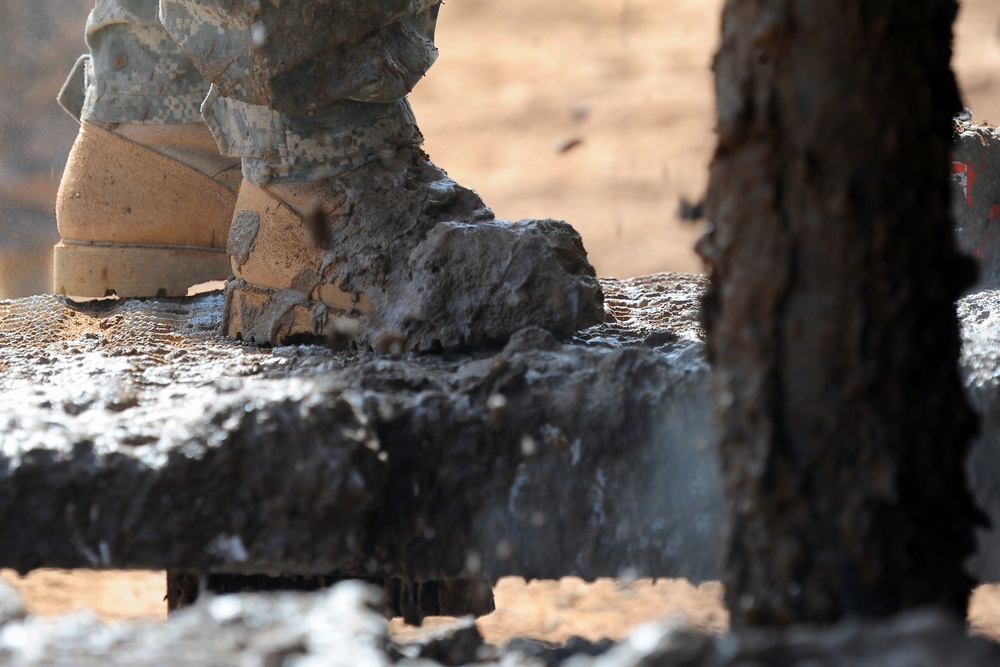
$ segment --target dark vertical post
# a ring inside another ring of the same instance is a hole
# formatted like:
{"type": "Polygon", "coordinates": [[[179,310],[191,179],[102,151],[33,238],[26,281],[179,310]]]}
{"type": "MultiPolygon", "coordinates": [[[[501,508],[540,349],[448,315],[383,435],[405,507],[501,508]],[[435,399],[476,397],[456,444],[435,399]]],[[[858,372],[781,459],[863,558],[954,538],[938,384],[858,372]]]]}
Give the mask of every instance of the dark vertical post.
{"type": "Polygon", "coordinates": [[[956,366],[960,345],[953,301],[971,278],[970,264],[956,252],[947,212],[951,117],[961,106],[950,62],[955,0],[729,0],[724,9],[721,48],[715,61],[718,101],[718,144],[711,171],[707,212],[714,229],[699,248],[712,268],[713,284],[705,304],[728,516],[725,581],[734,627],[783,625],[794,621],[828,623],[848,615],[885,615],[916,606],[935,605],[964,615],[970,584],[961,564],[973,548],[973,528],[980,517],[964,484],[963,463],[976,423],[963,395],[956,366]]]}

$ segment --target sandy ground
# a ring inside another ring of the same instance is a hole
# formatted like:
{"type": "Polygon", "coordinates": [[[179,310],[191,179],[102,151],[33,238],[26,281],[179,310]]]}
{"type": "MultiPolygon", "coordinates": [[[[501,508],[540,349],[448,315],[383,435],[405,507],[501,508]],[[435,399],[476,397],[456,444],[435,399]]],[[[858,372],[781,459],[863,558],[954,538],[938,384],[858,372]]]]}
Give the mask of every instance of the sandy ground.
{"type": "MultiPolygon", "coordinates": [[[[500,643],[517,636],[528,636],[555,642],[564,642],[574,635],[593,640],[624,637],[636,624],[657,619],[672,613],[682,614],[695,623],[716,632],[724,632],[728,623],[728,614],[721,602],[722,586],[716,582],[708,582],[696,587],[684,580],[637,581],[628,583],[605,579],[590,583],[571,577],[556,581],[534,581],[528,584],[521,578],[510,577],[501,580],[495,589],[496,611],[477,622],[487,642],[500,643]]],[[[106,620],[127,620],[161,621],[166,618],[164,573],[147,571],[121,572],[38,570],[23,579],[10,570],[2,570],[0,579],[19,587],[29,612],[42,615],[61,614],[88,607],[106,620]]],[[[420,629],[407,626],[398,619],[391,622],[390,629],[394,636],[405,639],[452,621],[448,618],[429,618],[420,629]]]]}
{"type": "MultiPolygon", "coordinates": [[[[721,602],[722,586],[715,581],[696,587],[684,580],[639,581],[627,583],[604,579],[590,584],[576,578],[526,583],[522,579],[512,577],[501,580],[495,590],[497,610],[477,622],[487,641],[498,644],[517,636],[528,636],[555,642],[564,642],[574,635],[593,640],[624,637],[635,624],[660,618],[671,613],[683,614],[693,622],[716,632],[724,632],[728,623],[728,614],[721,602]]],[[[82,608],[90,608],[103,618],[116,621],[127,620],[160,621],[166,618],[164,595],[165,574],[161,572],[115,572],[40,570],[22,579],[10,570],[0,571],[0,578],[20,588],[29,612],[42,615],[63,614],[82,608]]],[[[452,621],[446,618],[429,618],[420,629],[407,626],[397,619],[391,622],[390,629],[395,637],[403,640],[452,621]]]]}
{"type": "MultiPolygon", "coordinates": [[[[572,576],[556,581],[526,581],[515,577],[501,579],[495,589],[496,612],[477,620],[477,625],[487,642],[501,644],[515,637],[531,637],[561,644],[575,635],[594,641],[605,638],[620,639],[639,624],[678,614],[709,631],[722,634],[728,627],[728,613],[722,601],[723,587],[719,582],[706,582],[696,586],[684,580],[668,579],[627,582],[605,579],[590,584],[572,576]]],[[[159,622],[167,618],[164,597],[165,573],[150,571],[86,571],[38,570],[23,578],[9,570],[0,570],[0,579],[12,584],[20,590],[29,613],[49,616],[68,613],[80,609],[90,609],[108,621],[136,621],[159,622]]],[[[978,586],[971,594],[968,622],[972,631],[1000,642],[1000,584],[978,586]]],[[[395,638],[404,641],[448,623],[453,619],[431,617],[419,628],[407,626],[399,618],[390,622],[390,631],[395,638]]]]}
{"type": "MultiPolygon", "coordinates": [[[[679,197],[699,198],[705,186],[713,139],[712,83],[709,66],[717,37],[720,0],[455,0],[442,11],[439,36],[442,58],[412,97],[432,157],[456,179],[480,192],[501,218],[552,217],[570,220],[581,232],[599,274],[623,277],[663,270],[699,271],[700,265],[691,248],[698,229],[678,223],[675,216],[679,197]]],[[[679,610],[706,627],[722,632],[728,622],[718,583],[695,587],[683,581],[585,584],[577,579],[530,583],[506,578],[496,590],[498,611],[479,622],[486,638],[497,643],[517,634],[561,641],[574,634],[591,638],[620,637],[637,623],[679,610]]],[[[32,612],[52,615],[88,605],[108,619],[164,619],[163,574],[146,572],[110,573],[40,571],[23,580],[8,571],[0,575],[20,587],[32,612]]],[[[956,65],[966,100],[976,118],[1000,121],[1000,4],[993,0],[964,0],[957,32],[956,65]]],[[[1000,641],[1000,587],[988,586],[974,592],[970,622],[1000,641]]],[[[395,633],[411,632],[394,624],[395,633]]]]}

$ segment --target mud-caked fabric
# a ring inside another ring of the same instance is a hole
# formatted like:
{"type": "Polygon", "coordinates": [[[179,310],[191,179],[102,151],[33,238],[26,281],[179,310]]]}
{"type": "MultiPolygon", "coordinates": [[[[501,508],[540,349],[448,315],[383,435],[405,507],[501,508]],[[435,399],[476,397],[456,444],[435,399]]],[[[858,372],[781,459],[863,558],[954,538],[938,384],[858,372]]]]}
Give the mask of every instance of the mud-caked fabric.
{"type": "Polygon", "coordinates": [[[98,123],[187,123],[201,121],[200,108],[211,86],[159,23],[157,0],[99,0],[87,20],[86,37],[91,56],[85,62],[85,94],[81,116],[83,120],[98,123]]]}
{"type": "Polygon", "coordinates": [[[202,112],[225,155],[243,158],[243,177],[258,185],[332,177],[423,140],[405,97],[438,57],[433,38],[441,0],[160,0],[160,19],[164,27],[213,86],[202,112]]]}
{"type": "Polygon", "coordinates": [[[164,27],[204,76],[218,88],[220,95],[288,114],[307,115],[335,102],[346,100],[383,103],[398,100],[407,95],[438,57],[433,37],[441,0],[229,0],[160,0],[160,18],[164,27]]]}
{"type": "Polygon", "coordinates": [[[406,98],[387,103],[335,102],[310,115],[287,114],[219,95],[214,86],[201,110],[224,155],[242,158],[243,177],[257,185],[291,182],[314,181],[339,175],[380,157],[392,157],[399,146],[420,144],[424,141],[406,98]]]}
{"type": "Polygon", "coordinates": [[[201,121],[203,113],[224,155],[242,158],[244,176],[256,184],[326,179],[423,140],[405,96],[437,59],[434,35],[441,0],[98,0],[86,26],[91,55],[80,63],[86,75],[82,119],[99,123],[177,123],[201,121]]]}

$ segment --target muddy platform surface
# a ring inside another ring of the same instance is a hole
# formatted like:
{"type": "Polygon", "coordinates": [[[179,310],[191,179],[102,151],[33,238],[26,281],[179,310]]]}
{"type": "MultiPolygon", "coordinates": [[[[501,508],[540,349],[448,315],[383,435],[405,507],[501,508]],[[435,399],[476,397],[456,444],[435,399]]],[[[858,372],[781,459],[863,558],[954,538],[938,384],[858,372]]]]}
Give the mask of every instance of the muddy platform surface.
{"type": "Polygon", "coordinates": [[[0,566],[25,571],[40,567],[148,568],[245,573],[340,573],[353,576],[392,576],[417,581],[514,574],[542,578],[636,575],[685,576],[697,581],[715,577],[719,508],[714,458],[709,454],[707,375],[696,317],[703,278],[679,274],[604,282],[611,321],[565,341],[529,327],[502,348],[458,355],[388,356],[362,352],[335,352],[323,346],[256,348],[218,336],[221,297],[212,295],[181,301],[119,301],[79,304],[47,295],[0,303],[0,437],[3,443],[0,469],[0,566]]]}
{"type": "MultiPolygon", "coordinates": [[[[711,440],[707,373],[697,315],[704,278],[683,274],[661,274],[624,281],[604,280],[610,320],[566,341],[529,327],[502,348],[461,354],[388,356],[365,352],[336,352],[322,345],[257,348],[218,335],[221,296],[209,295],[182,301],[118,301],[75,304],[49,295],[0,303],[0,544],[0,565],[24,572],[37,568],[166,569],[239,573],[326,573],[423,581],[513,575],[531,578],[642,576],[685,577],[697,582],[716,578],[720,536],[720,490],[711,440]]],[[[1000,426],[996,418],[1000,392],[1000,292],[982,291],[958,302],[964,337],[963,370],[971,400],[983,416],[981,434],[970,456],[970,482],[980,506],[1000,526],[1000,426]]],[[[972,570],[981,581],[1000,581],[998,531],[982,531],[972,570]]]]}

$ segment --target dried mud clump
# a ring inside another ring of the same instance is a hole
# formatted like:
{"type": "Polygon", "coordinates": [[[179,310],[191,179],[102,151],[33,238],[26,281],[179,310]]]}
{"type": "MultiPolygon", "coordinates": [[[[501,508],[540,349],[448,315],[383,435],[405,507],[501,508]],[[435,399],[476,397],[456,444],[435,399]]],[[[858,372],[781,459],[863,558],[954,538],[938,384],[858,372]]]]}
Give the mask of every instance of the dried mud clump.
{"type": "MultiPolygon", "coordinates": [[[[240,320],[236,328],[245,339],[277,345],[290,341],[303,322],[315,337],[344,331],[341,321],[352,320],[350,343],[363,348],[430,351],[504,344],[512,334],[530,325],[564,336],[604,321],[603,292],[578,234],[568,223],[552,220],[499,221],[476,193],[455,183],[418,149],[410,146],[391,158],[377,160],[334,179],[284,188],[303,214],[304,226],[300,248],[293,254],[304,267],[292,285],[251,304],[237,303],[232,293],[247,289],[251,280],[230,282],[227,312],[240,320]],[[327,305],[339,291],[339,302],[355,304],[347,310],[327,305]]],[[[253,223],[241,212],[234,228],[238,237],[230,249],[239,262],[254,252],[265,253],[253,223]]]]}

